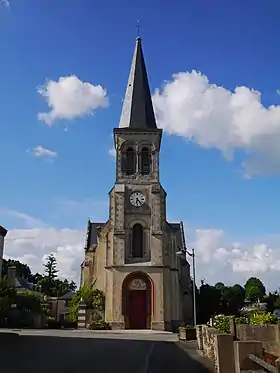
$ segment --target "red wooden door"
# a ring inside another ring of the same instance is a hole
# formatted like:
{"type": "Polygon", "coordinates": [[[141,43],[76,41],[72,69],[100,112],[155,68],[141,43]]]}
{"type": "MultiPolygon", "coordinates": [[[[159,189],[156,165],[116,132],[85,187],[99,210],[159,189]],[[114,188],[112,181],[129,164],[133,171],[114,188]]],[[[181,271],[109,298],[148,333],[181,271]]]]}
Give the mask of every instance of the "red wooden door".
{"type": "Polygon", "coordinates": [[[146,329],[147,327],[147,319],[146,290],[133,290],[129,291],[129,328],[132,329],[146,329]]]}

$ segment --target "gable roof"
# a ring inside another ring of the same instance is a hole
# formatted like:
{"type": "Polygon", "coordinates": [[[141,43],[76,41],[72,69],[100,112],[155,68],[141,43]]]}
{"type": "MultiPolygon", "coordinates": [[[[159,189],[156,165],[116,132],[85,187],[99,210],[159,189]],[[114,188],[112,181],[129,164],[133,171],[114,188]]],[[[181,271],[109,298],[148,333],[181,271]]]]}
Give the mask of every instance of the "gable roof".
{"type": "Polygon", "coordinates": [[[62,300],[71,300],[73,297],[75,293],[72,291],[70,291],[57,299],[62,300]]]}

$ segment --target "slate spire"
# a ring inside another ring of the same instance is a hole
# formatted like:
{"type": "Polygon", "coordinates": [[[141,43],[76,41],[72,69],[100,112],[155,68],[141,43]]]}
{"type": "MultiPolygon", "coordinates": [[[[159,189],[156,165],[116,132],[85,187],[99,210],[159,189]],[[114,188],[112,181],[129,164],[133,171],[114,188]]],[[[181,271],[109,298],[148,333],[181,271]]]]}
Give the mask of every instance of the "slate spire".
{"type": "Polygon", "coordinates": [[[127,127],[127,128],[143,130],[150,129],[156,129],[157,127],[153,108],[151,96],[146,69],[140,37],[137,37],[132,63],[127,86],[119,126],[121,128],[127,127]]]}

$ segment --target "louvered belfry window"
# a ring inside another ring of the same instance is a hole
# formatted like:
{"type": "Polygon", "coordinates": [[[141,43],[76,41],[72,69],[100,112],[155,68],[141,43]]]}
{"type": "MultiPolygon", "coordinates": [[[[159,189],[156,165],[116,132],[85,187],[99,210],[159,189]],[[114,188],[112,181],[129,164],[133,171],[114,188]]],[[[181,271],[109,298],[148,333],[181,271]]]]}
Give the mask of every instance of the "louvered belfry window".
{"type": "Polygon", "coordinates": [[[151,158],[149,149],[147,147],[143,147],[140,154],[141,173],[143,175],[149,175],[151,170],[151,158]]]}
{"type": "Polygon", "coordinates": [[[135,151],[133,148],[129,147],[123,152],[122,157],[122,171],[127,175],[133,175],[136,171],[136,158],[135,151]]]}

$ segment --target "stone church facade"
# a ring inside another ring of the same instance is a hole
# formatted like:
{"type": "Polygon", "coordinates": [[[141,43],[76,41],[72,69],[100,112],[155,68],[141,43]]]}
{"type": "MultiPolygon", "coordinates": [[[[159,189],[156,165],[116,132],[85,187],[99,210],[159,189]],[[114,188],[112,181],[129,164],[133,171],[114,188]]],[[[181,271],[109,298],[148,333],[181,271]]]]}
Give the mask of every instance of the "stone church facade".
{"type": "Polygon", "coordinates": [[[175,253],[184,248],[184,232],[182,223],[169,223],[166,219],[166,193],[160,182],[159,154],[161,146],[162,130],[157,128],[140,38],[137,38],[119,126],[114,129],[114,140],[116,152],[116,181],[109,194],[109,218],[107,222],[88,222],[85,250],[85,259],[81,266],[81,284],[92,284],[106,294],[105,321],[111,324],[113,329],[144,329],[173,330],[182,322],[192,323],[192,295],[189,262],[175,253]]]}

